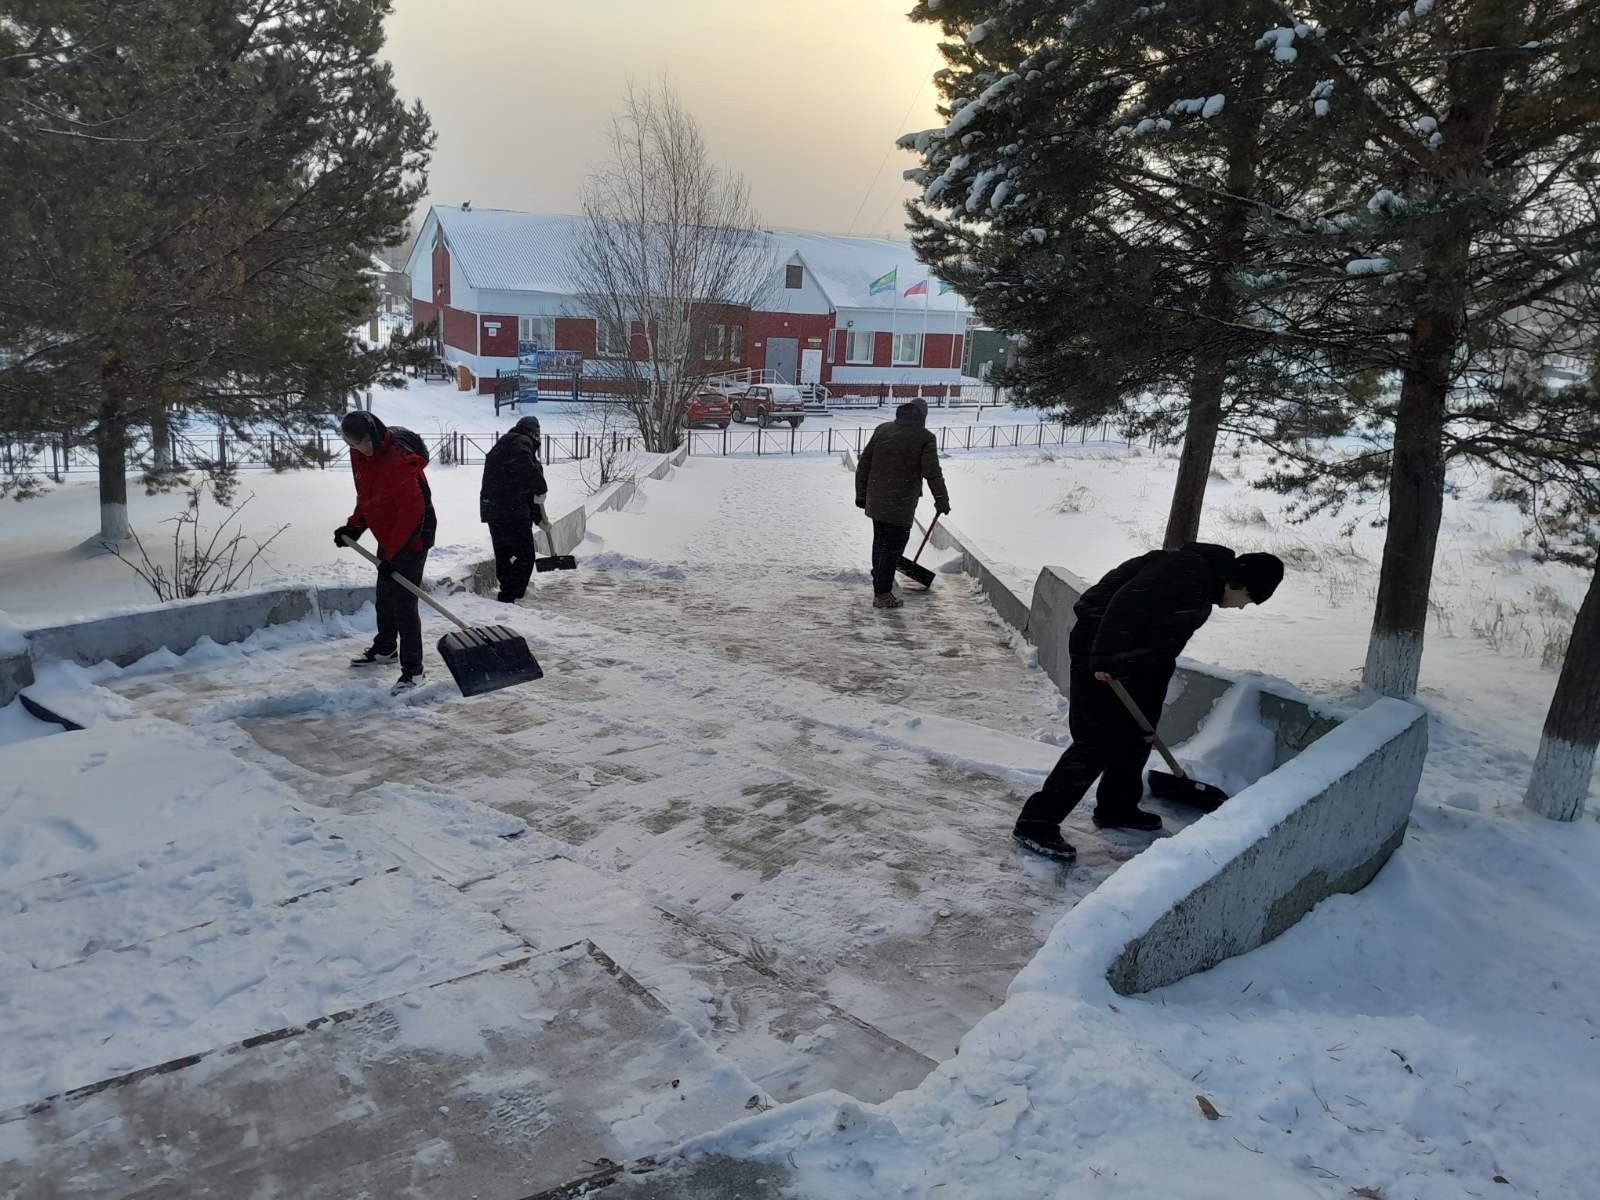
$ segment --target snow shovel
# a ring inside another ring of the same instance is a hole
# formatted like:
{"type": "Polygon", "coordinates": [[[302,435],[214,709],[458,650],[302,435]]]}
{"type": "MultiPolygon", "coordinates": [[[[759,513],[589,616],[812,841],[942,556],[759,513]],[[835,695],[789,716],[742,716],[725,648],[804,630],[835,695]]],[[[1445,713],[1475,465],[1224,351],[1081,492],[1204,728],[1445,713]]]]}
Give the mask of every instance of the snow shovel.
{"type": "Polygon", "coordinates": [[[1119,680],[1111,678],[1108,684],[1132,717],[1149,738],[1170,769],[1171,774],[1153,769],[1147,775],[1152,795],[1158,798],[1198,808],[1205,812],[1215,811],[1229,797],[1222,789],[1195,779],[1186,774],[1156,731],[1119,680]]]}
{"type": "MultiPolygon", "coordinates": [[[[392,579],[458,626],[460,632],[452,632],[439,639],[437,649],[464,697],[478,695],[542,678],[543,673],[522,636],[504,626],[470,627],[420,588],[396,573],[392,579]]],[[[343,544],[355,550],[376,566],[382,560],[348,537],[340,537],[343,544]]]]}
{"type": "MultiPolygon", "coordinates": [[[[554,570],[569,570],[576,569],[578,563],[574,555],[558,555],[553,553],[547,557],[535,557],[535,572],[542,573],[554,570]]],[[[548,547],[553,551],[553,530],[547,522],[540,526],[546,537],[548,547]]]]}
{"type": "Polygon", "coordinates": [[[899,560],[898,571],[909,576],[913,580],[921,584],[925,590],[930,589],[935,579],[935,572],[928,568],[921,567],[918,562],[932,532],[938,521],[938,513],[936,512],[926,531],[915,557],[909,560],[903,556],[899,560]]]}

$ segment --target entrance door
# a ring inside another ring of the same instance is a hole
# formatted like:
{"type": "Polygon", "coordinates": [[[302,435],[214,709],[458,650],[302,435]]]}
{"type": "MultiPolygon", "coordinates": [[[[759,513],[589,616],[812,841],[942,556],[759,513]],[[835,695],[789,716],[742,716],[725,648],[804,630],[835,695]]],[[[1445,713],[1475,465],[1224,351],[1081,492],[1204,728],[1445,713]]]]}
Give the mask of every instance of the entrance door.
{"type": "Polygon", "coordinates": [[[795,382],[798,363],[798,338],[767,338],[765,364],[768,370],[774,372],[778,381],[791,384],[795,382]]]}

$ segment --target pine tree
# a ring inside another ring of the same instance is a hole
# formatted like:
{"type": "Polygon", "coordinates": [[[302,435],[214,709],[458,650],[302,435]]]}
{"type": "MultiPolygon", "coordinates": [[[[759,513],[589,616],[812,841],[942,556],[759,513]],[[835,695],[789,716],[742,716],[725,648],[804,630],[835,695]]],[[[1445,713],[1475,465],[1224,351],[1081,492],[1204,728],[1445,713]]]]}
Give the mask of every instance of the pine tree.
{"type": "Polygon", "coordinates": [[[386,367],[383,358],[361,352],[351,333],[374,307],[369,255],[398,239],[421,190],[432,137],[423,111],[400,103],[381,52],[386,0],[331,5],[304,0],[7,0],[0,8],[0,187],[0,273],[9,283],[0,299],[0,434],[56,434],[96,443],[100,462],[103,536],[116,539],[126,532],[126,467],[150,445],[203,422],[245,441],[273,432],[291,461],[317,455],[313,433],[386,367]]]}
{"type": "Polygon", "coordinates": [[[1225,427],[1299,434],[1337,430],[1346,385],[1258,297],[1263,283],[1244,269],[1260,255],[1257,217],[1317,187],[1316,165],[1293,132],[1312,114],[1311,83],[1251,52],[1244,33],[1260,24],[1250,0],[1218,0],[1198,5],[1109,0],[1066,6],[1046,0],[929,0],[912,13],[959,39],[943,46],[950,66],[936,77],[946,102],[947,126],[901,139],[921,155],[922,198],[911,209],[918,248],[993,326],[1024,335],[1026,348],[1009,380],[1020,399],[1082,424],[1115,416],[1139,432],[1183,427],[1183,449],[1165,540],[1170,547],[1195,539],[1217,435],[1225,427]]]}
{"type": "Polygon", "coordinates": [[[1354,493],[1387,489],[1386,544],[1363,681],[1377,692],[1405,696],[1416,691],[1449,460],[1473,456],[1486,430],[1514,429],[1528,414],[1482,403],[1496,389],[1509,352],[1537,355],[1559,332],[1599,320],[1588,291],[1600,256],[1600,213],[1595,186],[1600,136],[1600,10],[1572,0],[1476,0],[1447,7],[1420,0],[1409,6],[1346,0],[1295,5],[1293,22],[1280,15],[1256,42],[1259,53],[1317,74],[1311,130],[1323,166],[1325,187],[1270,217],[1272,249],[1258,266],[1306,341],[1353,371],[1388,371],[1395,386],[1379,392],[1363,414],[1367,447],[1332,464],[1302,450],[1276,483],[1311,490],[1313,505],[1338,504],[1354,493]]]}
{"type": "Polygon", "coordinates": [[[1526,514],[1540,560],[1565,563],[1590,573],[1586,594],[1576,614],[1525,798],[1526,806],[1553,820],[1574,820],[1584,812],[1600,735],[1600,370],[1587,383],[1556,387],[1530,373],[1512,370],[1504,383],[1479,405],[1487,411],[1468,434],[1474,456],[1494,469],[1499,498],[1516,502],[1526,514]]]}

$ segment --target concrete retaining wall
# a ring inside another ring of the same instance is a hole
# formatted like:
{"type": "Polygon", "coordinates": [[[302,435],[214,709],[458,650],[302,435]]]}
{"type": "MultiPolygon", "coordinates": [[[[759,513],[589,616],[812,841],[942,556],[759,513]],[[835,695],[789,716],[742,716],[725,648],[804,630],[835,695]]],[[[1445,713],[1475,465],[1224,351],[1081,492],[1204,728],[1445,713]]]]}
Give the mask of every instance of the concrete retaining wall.
{"type": "Polygon", "coordinates": [[[161,648],[182,654],[206,636],[220,645],[238,642],[264,627],[335,613],[353,613],[374,600],[374,587],[314,587],[305,585],[252,590],[177,602],[93,619],[27,630],[30,661],[65,660],[88,666],[105,660],[124,667],[161,648]]]}
{"type": "MultiPolygon", "coordinates": [[[[1106,969],[1106,981],[1126,996],[1166,985],[1263,944],[1289,929],[1321,900],[1335,893],[1358,891],[1371,880],[1403,840],[1428,746],[1426,715],[1416,706],[1387,699],[1356,715],[1192,828],[1203,832],[1204,855],[1217,865],[1212,874],[1132,937],[1106,969]],[[1262,813],[1250,811],[1259,799],[1261,808],[1279,810],[1265,833],[1254,828],[1262,813]]],[[[1160,878],[1160,861],[1144,861],[1154,848],[1120,870],[1160,878]]],[[[1184,833],[1170,841],[1174,851],[1183,852],[1184,833]]]]}

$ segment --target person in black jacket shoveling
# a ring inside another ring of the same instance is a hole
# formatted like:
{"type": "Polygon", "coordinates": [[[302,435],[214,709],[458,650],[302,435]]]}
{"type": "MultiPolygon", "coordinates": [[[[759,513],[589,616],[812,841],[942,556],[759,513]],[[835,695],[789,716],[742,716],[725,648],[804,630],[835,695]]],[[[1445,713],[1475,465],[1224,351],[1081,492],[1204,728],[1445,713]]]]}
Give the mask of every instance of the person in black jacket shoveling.
{"type": "Polygon", "coordinates": [[[928,483],[939,515],[950,513],[949,497],[938,460],[938,446],[933,433],[925,428],[927,403],[920,397],[897,407],[895,421],[880,424],[858,456],[855,485],[855,502],[873,521],[872,569],[875,608],[895,609],[904,603],[892,590],[897,567],[908,542],[924,479],[928,483]]]}
{"type": "Polygon", "coordinates": [[[1137,807],[1144,791],[1143,770],[1151,749],[1148,739],[1108,684],[1118,679],[1153,724],[1158,719],[1178,656],[1215,607],[1240,608],[1269,599],[1281,581],[1285,567],[1274,554],[1238,554],[1223,546],[1193,542],[1175,551],[1157,550],[1122,563],[1085,592],[1073,608],[1077,620],[1070,634],[1069,728],[1072,740],[1040,790],[1027,799],[1012,836],[1027,849],[1064,862],[1074,860],[1076,852],[1062,837],[1060,826],[1098,776],[1096,827],[1160,831],[1161,817],[1137,807]]]}
{"type": "Polygon", "coordinates": [[[392,579],[397,574],[420,586],[429,548],[435,543],[436,518],[425,473],[429,455],[420,437],[408,429],[387,426],[369,411],[348,412],[341,421],[341,434],[349,447],[356,492],[356,508],[347,522],[335,531],[335,546],[358,541],[365,529],[373,530],[380,557],[376,595],[377,634],[371,647],[351,662],[356,668],[400,662],[401,675],[391,694],[415,689],[423,678],[421,627],[417,598],[392,579]]]}
{"type": "Polygon", "coordinates": [[[541,429],[537,418],[531,416],[520,419],[486,454],[480,494],[480,519],[488,524],[494,552],[499,586],[498,601],[512,604],[524,596],[535,565],[534,526],[539,525],[550,536],[545,514],[547,488],[540,460],[541,429]]]}

